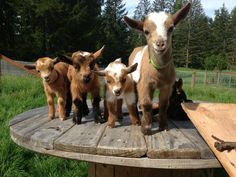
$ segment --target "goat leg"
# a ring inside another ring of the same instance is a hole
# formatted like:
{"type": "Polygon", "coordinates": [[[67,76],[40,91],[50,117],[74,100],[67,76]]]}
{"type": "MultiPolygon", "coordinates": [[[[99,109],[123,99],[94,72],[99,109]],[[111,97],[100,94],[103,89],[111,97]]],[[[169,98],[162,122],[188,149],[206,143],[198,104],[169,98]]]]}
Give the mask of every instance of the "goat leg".
{"type": "Polygon", "coordinates": [[[72,104],[72,98],[70,90],[68,90],[66,100],[65,111],[66,109],[66,117],[69,117],[70,115],[72,104]]]}
{"type": "Polygon", "coordinates": [[[92,102],[93,108],[94,121],[97,123],[103,123],[104,121],[102,116],[101,113],[99,104],[101,99],[100,97],[97,97],[93,98],[93,104],[92,102]]]}
{"type": "Polygon", "coordinates": [[[83,103],[82,105],[82,101],[81,100],[77,98],[78,99],[76,99],[73,101],[74,105],[73,118],[73,122],[76,124],[81,124],[82,116],[82,108],[81,110],[83,103]]]}
{"type": "Polygon", "coordinates": [[[234,149],[236,150],[236,142],[225,142],[225,141],[218,138],[213,135],[212,134],[212,139],[213,137],[216,141],[214,144],[215,148],[219,151],[221,152],[226,151],[224,150],[230,151],[234,149]]]}
{"type": "Polygon", "coordinates": [[[82,94],[82,105],[83,103],[82,109],[83,107],[82,112],[83,116],[87,116],[89,113],[89,109],[87,103],[87,93],[83,93],[85,94],[82,94]]]}

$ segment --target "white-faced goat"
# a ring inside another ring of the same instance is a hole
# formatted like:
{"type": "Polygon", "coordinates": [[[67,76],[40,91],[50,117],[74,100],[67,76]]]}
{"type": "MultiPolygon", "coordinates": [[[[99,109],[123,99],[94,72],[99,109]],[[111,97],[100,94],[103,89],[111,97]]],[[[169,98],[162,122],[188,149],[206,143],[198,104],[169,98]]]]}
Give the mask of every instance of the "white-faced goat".
{"type": "Polygon", "coordinates": [[[57,59],[52,59],[48,57],[43,57],[45,58],[39,58],[34,65],[25,65],[25,68],[30,69],[35,69],[39,72],[41,77],[43,81],[44,89],[47,99],[48,106],[49,108],[48,113],[48,117],[51,119],[55,118],[55,116],[54,97],[57,96],[58,100],[57,99],[59,117],[61,120],[65,120],[65,118],[69,116],[71,109],[72,102],[71,98],[70,89],[70,83],[67,77],[68,68],[68,64],[61,62],[56,58],[57,59]]]}
{"type": "Polygon", "coordinates": [[[60,60],[66,63],[70,64],[68,71],[68,77],[71,82],[71,91],[73,103],[73,122],[77,124],[81,123],[82,116],[88,115],[89,111],[86,101],[87,97],[87,93],[91,93],[93,100],[92,104],[93,106],[93,110],[95,122],[98,122],[102,120],[101,114],[99,106],[100,99],[99,90],[100,90],[98,76],[94,74],[93,70],[94,71],[98,71],[99,69],[97,64],[96,63],[97,58],[100,57],[103,51],[104,47],[101,48],[101,49],[94,53],[87,52],[81,51],[74,52],[71,57],[63,55],[59,56],[60,60]]]}
{"type": "Polygon", "coordinates": [[[137,63],[131,66],[127,67],[122,63],[121,64],[121,59],[116,59],[115,61],[110,63],[105,69],[106,70],[95,72],[95,73],[101,76],[105,76],[105,82],[106,80],[105,89],[105,94],[104,103],[105,101],[104,109],[104,113],[108,112],[108,126],[112,128],[115,126],[115,121],[122,118],[122,103],[123,99],[126,102],[129,113],[130,119],[132,124],[135,125],[139,123],[139,119],[137,109],[135,90],[135,84],[130,74],[131,73],[135,71],[137,67],[137,63]]]}
{"type": "Polygon", "coordinates": [[[156,13],[152,13],[145,17],[144,21],[139,21],[131,19],[125,16],[124,19],[129,26],[144,32],[147,42],[147,46],[139,47],[135,48],[131,54],[129,58],[129,65],[132,65],[134,63],[138,63],[138,67],[136,71],[132,73],[134,79],[137,84],[137,88],[143,115],[141,122],[141,127],[144,134],[151,134],[152,112],[152,104],[153,94],[156,88],[160,88],[159,101],[159,106],[160,110],[158,119],[159,123],[159,130],[164,130],[168,128],[167,117],[168,100],[171,93],[172,87],[175,81],[176,74],[172,58],[172,32],[174,28],[180,21],[186,17],[192,4],[188,3],[174,14],[173,15],[162,12],[156,13]]]}

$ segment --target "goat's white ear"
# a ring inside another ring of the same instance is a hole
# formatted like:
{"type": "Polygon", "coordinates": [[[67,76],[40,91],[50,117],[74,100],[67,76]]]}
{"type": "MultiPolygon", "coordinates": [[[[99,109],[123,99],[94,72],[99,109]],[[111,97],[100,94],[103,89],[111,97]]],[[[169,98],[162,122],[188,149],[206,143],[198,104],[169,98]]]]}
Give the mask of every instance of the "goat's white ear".
{"type": "Polygon", "coordinates": [[[188,3],[179,10],[174,14],[172,16],[174,23],[175,26],[177,24],[186,17],[191,7],[191,3],[190,2],[188,3]]]}
{"type": "Polygon", "coordinates": [[[121,60],[121,58],[118,58],[114,61],[120,63],[121,63],[122,58],[121,60]]]}
{"type": "Polygon", "coordinates": [[[133,72],[137,69],[138,63],[136,63],[130,66],[125,69],[124,70],[125,73],[128,74],[133,72]]]}
{"type": "Polygon", "coordinates": [[[27,64],[29,65],[24,65],[25,68],[30,70],[35,69],[36,69],[36,65],[34,64],[27,64]]]}
{"type": "Polygon", "coordinates": [[[143,31],[143,22],[141,21],[135,20],[130,18],[126,16],[124,16],[124,21],[132,28],[136,29],[140,31],[143,31]]]}
{"type": "Polygon", "coordinates": [[[105,45],[102,45],[104,46],[93,54],[93,55],[95,59],[101,56],[105,47],[105,45]]]}
{"type": "Polygon", "coordinates": [[[103,70],[99,71],[92,71],[97,75],[102,76],[106,76],[106,74],[107,72],[103,70]]]}
{"type": "Polygon", "coordinates": [[[70,64],[71,65],[73,65],[73,59],[71,57],[64,55],[58,55],[58,57],[57,57],[59,61],[70,64]]]}

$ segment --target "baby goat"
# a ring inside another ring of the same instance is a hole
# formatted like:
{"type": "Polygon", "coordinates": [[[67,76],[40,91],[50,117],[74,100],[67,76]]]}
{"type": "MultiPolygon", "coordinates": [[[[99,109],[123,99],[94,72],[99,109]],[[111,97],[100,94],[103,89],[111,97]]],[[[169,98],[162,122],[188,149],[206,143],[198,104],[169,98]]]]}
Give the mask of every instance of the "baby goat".
{"type": "Polygon", "coordinates": [[[48,57],[43,57],[45,58],[39,58],[34,65],[25,65],[25,68],[30,69],[36,69],[40,74],[40,75],[43,80],[44,89],[47,99],[47,101],[49,109],[48,115],[49,119],[53,119],[55,116],[54,99],[55,95],[57,96],[58,100],[57,99],[58,107],[59,117],[61,120],[65,120],[65,118],[69,116],[71,109],[72,102],[71,98],[70,89],[70,83],[67,77],[68,68],[68,64],[63,63],[58,60],[57,58],[53,59],[52,59],[48,57]]]}
{"type": "Polygon", "coordinates": [[[147,46],[139,47],[134,49],[129,58],[129,65],[132,65],[134,63],[138,63],[138,67],[136,71],[132,73],[134,79],[137,84],[137,88],[143,115],[142,120],[141,127],[144,134],[151,134],[152,112],[152,104],[153,94],[156,88],[160,88],[159,103],[160,110],[158,119],[159,123],[159,130],[164,130],[168,128],[167,119],[167,114],[168,102],[170,94],[171,94],[172,86],[175,81],[176,74],[172,58],[172,32],[174,28],[180,21],[186,17],[190,9],[191,4],[189,3],[172,15],[164,12],[152,13],[145,17],[145,21],[139,21],[131,19],[125,16],[124,19],[128,25],[143,32],[144,32],[147,42],[147,46]]]}
{"type": "Polygon", "coordinates": [[[139,123],[139,121],[136,104],[135,88],[135,84],[130,74],[131,73],[135,71],[137,67],[137,63],[131,66],[127,67],[122,63],[121,64],[121,59],[116,59],[115,61],[110,63],[103,71],[99,71],[95,72],[97,74],[101,76],[105,76],[106,84],[105,93],[105,97],[104,101],[105,103],[104,108],[104,112],[108,111],[108,126],[112,128],[115,126],[115,121],[117,118],[121,119],[122,117],[122,100],[125,100],[127,107],[129,111],[129,114],[131,121],[132,124],[135,125],[139,123]]]}
{"type": "Polygon", "coordinates": [[[63,55],[60,56],[60,60],[66,63],[70,64],[68,72],[68,77],[71,82],[71,91],[73,103],[73,122],[77,124],[81,124],[81,122],[82,116],[86,115],[90,112],[89,111],[86,101],[87,97],[87,93],[90,92],[92,96],[93,100],[92,104],[93,106],[93,110],[95,121],[96,122],[102,121],[101,120],[101,114],[99,106],[100,99],[99,90],[100,90],[98,76],[94,74],[93,70],[94,71],[98,71],[99,69],[97,64],[96,63],[97,58],[100,57],[104,49],[104,47],[103,47],[95,53],[91,53],[82,51],[74,52],[71,57],[63,55]]]}

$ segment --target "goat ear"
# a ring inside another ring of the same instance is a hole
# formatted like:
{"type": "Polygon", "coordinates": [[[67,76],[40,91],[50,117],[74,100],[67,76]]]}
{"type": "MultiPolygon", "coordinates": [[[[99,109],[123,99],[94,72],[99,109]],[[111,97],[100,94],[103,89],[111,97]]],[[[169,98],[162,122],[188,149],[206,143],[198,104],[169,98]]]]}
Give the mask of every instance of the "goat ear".
{"type": "Polygon", "coordinates": [[[106,76],[106,74],[107,72],[103,70],[104,71],[92,71],[97,75],[102,76],[106,76]]]}
{"type": "Polygon", "coordinates": [[[143,22],[141,21],[135,20],[130,18],[126,16],[124,16],[124,21],[131,27],[140,31],[143,31],[143,22]]]}
{"type": "Polygon", "coordinates": [[[101,56],[105,47],[105,45],[102,45],[104,46],[93,54],[94,58],[96,59],[101,56]]]}
{"type": "Polygon", "coordinates": [[[64,55],[58,55],[57,60],[62,62],[67,63],[71,65],[73,65],[73,59],[71,57],[64,55]]]}
{"type": "Polygon", "coordinates": [[[52,59],[54,65],[59,62],[60,62],[60,60],[57,56],[56,58],[52,59]]]}
{"type": "Polygon", "coordinates": [[[27,64],[29,65],[24,65],[25,68],[30,70],[35,69],[36,69],[36,65],[34,64],[27,64]]]}
{"type": "Polygon", "coordinates": [[[187,3],[186,5],[179,10],[174,14],[172,16],[174,23],[175,26],[177,24],[186,17],[191,7],[191,3],[187,3]]]}
{"type": "Polygon", "coordinates": [[[182,78],[179,78],[178,82],[182,87],[183,83],[183,82],[182,78]]]}
{"type": "Polygon", "coordinates": [[[126,74],[128,74],[133,72],[137,69],[138,63],[136,63],[130,66],[125,69],[124,70],[126,74]]]}
{"type": "Polygon", "coordinates": [[[121,58],[118,58],[114,61],[120,63],[121,63],[121,58]]]}

